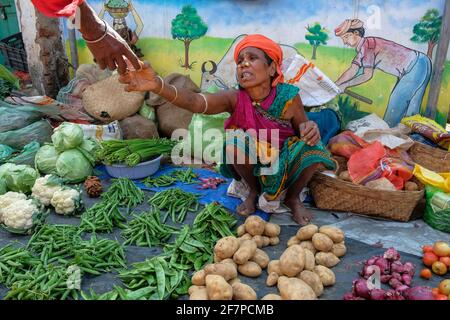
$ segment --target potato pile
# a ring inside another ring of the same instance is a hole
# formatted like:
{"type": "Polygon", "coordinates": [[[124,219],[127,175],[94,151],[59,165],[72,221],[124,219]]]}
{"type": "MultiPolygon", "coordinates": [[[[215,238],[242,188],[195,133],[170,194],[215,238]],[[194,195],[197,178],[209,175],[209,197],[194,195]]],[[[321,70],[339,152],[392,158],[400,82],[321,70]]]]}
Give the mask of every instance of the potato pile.
{"type": "Polygon", "coordinates": [[[252,240],[256,243],[258,248],[262,248],[271,245],[273,246],[279,243],[280,226],[276,224],[266,222],[258,216],[253,215],[247,218],[244,224],[240,225],[237,230],[237,234],[240,240],[240,241],[247,240],[252,240]]]}
{"type": "Polygon", "coordinates": [[[216,244],[214,248],[214,263],[195,273],[192,277],[192,285],[189,290],[190,300],[257,300],[256,292],[249,286],[240,282],[238,277],[238,273],[248,277],[256,278],[260,276],[263,269],[267,268],[270,260],[268,255],[261,248],[270,245],[275,245],[279,243],[280,226],[272,223],[267,223],[258,216],[251,216],[246,219],[245,223],[238,228],[238,238],[230,236],[220,239],[216,244]]]}
{"type": "Polygon", "coordinates": [[[271,260],[268,266],[268,277],[266,283],[269,287],[277,285],[280,292],[279,298],[272,294],[265,297],[262,299],[305,300],[313,300],[320,296],[323,292],[324,287],[333,286],[336,280],[334,272],[330,269],[340,262],[339,257],[345,256],[346,250],[344,241],[345,237],[343,231],[335,227],[329,226],[324,226],[320,228],[314,225],[309,225],[299,229],[295,237],[292,237],[288,242],[288,248],[284,251],[279,260],[271,260]]]}

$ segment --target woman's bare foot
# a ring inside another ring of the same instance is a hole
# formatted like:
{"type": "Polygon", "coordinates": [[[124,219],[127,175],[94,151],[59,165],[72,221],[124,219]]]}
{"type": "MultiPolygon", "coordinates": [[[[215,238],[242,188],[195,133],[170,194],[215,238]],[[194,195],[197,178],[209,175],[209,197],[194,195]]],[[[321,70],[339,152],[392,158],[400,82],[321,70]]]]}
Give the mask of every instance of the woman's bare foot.
{"type": "Polygon", "coordinates": [[[285,199],[284,203],[291,209],[292,213],[292,217],[295,222],[301,225],[306,225],[310,223],[313,217],[313,215],[309,210],[304,207],[301,201],[297,198],[294,198],[290,199],[285,199]]]}
{"type": "Polygon", "coordinates": [[[246,217],[256,212],[256,204],[255,204],[258,194],[254,193],[250,193],[246,200],[243,203],[238,206],[236,210],[239,215],[246,217]]]}

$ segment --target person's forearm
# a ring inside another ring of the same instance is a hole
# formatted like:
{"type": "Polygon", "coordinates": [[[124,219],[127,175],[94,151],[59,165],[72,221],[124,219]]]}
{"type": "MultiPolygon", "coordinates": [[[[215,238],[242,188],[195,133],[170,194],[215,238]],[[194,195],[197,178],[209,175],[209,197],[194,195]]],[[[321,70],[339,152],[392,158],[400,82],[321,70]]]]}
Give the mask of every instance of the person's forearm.
{"type": "MultiPolygon", "coordinates": [[[[164,82],[164,87],[160,86],[158,90],[154,90],[153,92],[158,95],[162,97],[173,104],[181,108],[185,109],[194,113],[202,113],[205,107],[205,103],[203,99],[199,94],[184,88],[176,88],[176,91],[173,86],[168,84],[169,83],[164,82]]],[[[161,78],[157,81],[161,83],[161,78]]]]}
{"type": "Polygon", "coordinates": [[[340,85],[344,85],[346,87],[351,87],[359,85],[364,83],[368,81],[372,78],[373,74],[373,72],[367,71],[362,74],[350,80],[351,81],[344,82],[340,85]]]}
{"type": "Polygon", "coordinates": [[[79,11],[80,17],[80,28],[79,30],[85,39],[90,40],[95,40],[99,38],[104,34],[105,30],[105,26],[104,22],[100,19],[92,8],[84,1],[79,7],[80,13],[79,11]]]}
{"type": "Polygon", "coordinates": [[[350,68],[346,70],[336,82],[336,83],[338,86],[352,79],[356,76],[357,73],[359,68],[355,68],[355,67],[354,63],[350,68]]]}

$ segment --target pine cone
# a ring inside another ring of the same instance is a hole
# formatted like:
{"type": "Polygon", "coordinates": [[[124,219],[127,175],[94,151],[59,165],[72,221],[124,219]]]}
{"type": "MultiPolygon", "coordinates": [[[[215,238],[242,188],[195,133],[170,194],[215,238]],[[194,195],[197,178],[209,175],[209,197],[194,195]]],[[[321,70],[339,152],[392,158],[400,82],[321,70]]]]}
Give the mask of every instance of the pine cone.
{"type": "Polygon", "coordinates": [[[85,189],[87,194],[90,198],[97,198],[102,194],[103,190],[101,182],[99,178],[95,176],[89,176],[86,180],[84,184],[85,189]]]}

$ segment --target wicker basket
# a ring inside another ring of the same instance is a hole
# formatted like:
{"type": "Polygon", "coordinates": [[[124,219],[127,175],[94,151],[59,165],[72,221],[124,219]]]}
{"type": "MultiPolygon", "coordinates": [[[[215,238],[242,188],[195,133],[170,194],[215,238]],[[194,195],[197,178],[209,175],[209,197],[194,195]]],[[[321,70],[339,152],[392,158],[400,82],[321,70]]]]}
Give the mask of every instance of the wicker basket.
{"type": "Polygon", "coordinates": [[[413,161],[422,166],[428,169],[438,173],[450,172],[450,153],[442,149],[432,147],[421,143],[415,142],[413,146],[410,148],[409,153],[413,161]]]}
{"type": "MultiPolygon", "coordinates": [[[[421,191],[392,191],[378,190],[355,184],[336,178],[330,177],[322,173],[318,172],[314,176],[309,185],[317,207],[321,209],[348,212],[398,221],[405,222],[410,220],[416,207],[424,198],[424,193],[423,186],[419,183],[421,191]]],[[[346,163],[340,158],[335,158],[339,164],[338,173],[346,169],[346,163]]]]}

